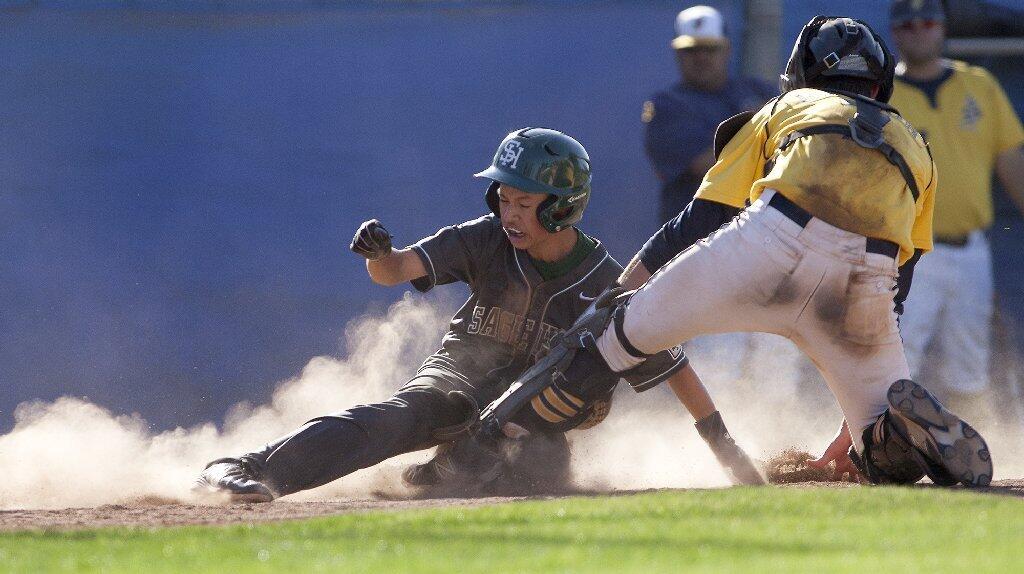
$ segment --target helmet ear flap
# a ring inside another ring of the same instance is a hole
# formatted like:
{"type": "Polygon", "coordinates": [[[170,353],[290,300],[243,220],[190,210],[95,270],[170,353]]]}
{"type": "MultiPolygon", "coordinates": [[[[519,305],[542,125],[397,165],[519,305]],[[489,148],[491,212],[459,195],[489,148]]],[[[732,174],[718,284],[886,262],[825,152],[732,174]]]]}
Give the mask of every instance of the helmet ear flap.
{"type": "Polygon", "coordinates": [[[552,213],[547,213],[558,200],[559,198],[554,195],[549,195],[537,206],[536,213],[536,217],[543,227],[549,232],[553,233],[559,230],[553,226],[553,221],[554,218],[552,213]]]}
{"type": "Polygon", "coordinates": [[[896,62],[894,55],[888,48],[880,34],[874,34],[876,40],[882,49],[885,60],[884,67],[882,73],[883,80],[880,83],[879,92],[875,100],[884,103],[888,103],[892,96],[894,88],[894,81],[896,62]]]}
{"type": "Polygon", "coordinates": [[[498,181],[492,181],[488,186],[485,192],[485,201],[487,205],[496,217],[500,219],[498,191],[500,184],[498,181]]]}

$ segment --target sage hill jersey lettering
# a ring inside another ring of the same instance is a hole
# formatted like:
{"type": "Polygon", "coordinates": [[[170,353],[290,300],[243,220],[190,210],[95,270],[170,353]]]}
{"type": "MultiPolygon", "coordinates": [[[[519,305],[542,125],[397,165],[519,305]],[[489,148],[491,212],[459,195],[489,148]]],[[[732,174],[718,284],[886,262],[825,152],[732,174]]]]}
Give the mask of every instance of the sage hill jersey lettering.
{"type": "Polygon", "coordinates": [[[759,197],[764,189],[774,189],[813,215],[839,228],[868,237],[887,240],[900,245],[899,264],[905,263],[916,249],[930,250],[932,246],[931,221],[937,175],[925,141],[908,122],[895,113],[889,112],[890,120],[883,128],[883,139],[904,157],[920,193],[916,201],[900,170],[876,150],[863,147],[848,137],[838,134],[820,134],[799,138],[777,154],[780,144],[787,135],[809,127],[830,124],[847,125],[857,112],[854,98],[808,88],[791,91],[769,102],[725,145],[716,163],[708,172],[695,196],[740,208],[759,197]]]}
{"type": "Polygon", "coordinates": [[[1024,145],[1024,128],[998,81],[987,70],[956,61],[945,61],[946,71],[931,95],[914,83],[900,78],[898,68],[892,103],[928,140],[941,178],[935,200],[934,231],[936,237],[957,239],[966,237],[973,230],[989,228],[994,218],[990,178],[996,159],[1001,152],[1024,145]]]}
{"type": "Polygon", "coordinates": [[[470,286],[471,297],[453,317],[440,349],[425,360],[418,373],[450,386],[449,390],[462,390],[474,396],[482,406],[497,398],[509,383],[547,351],[552,337],[572,325],[597,295],[603,292],[621,273],[621,267],[600,243],[581,263],[561,276],[545,281],[535,268],[529,254],[514,248],[508,240],[498,219],[492,214],[478,219],[446,228],[412,246],[423,262],[428,274],[411,282],[414,287],[425,292],[436,286],[462,281],[470,286]]]}

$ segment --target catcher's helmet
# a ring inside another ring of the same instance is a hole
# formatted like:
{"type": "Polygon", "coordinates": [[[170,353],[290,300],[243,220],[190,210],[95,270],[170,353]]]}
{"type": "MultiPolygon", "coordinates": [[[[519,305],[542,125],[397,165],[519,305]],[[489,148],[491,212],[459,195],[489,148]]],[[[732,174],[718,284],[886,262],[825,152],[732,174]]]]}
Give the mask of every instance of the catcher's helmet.
{"type": "Polygon", "coordinates": [[[807,86],[820,77],[845,77],[862,78],[875,81],[879,86],[879,93],[874,99],[881,102],[888,102],[892,94],[895,65],[894,56],[887,48],[882,38],[863,21],[851,18],[818,15],[802,28],[784,72],[779,79],[782,93],[807,86]]]}
{"type": "Polygon", "coordinates": [[[491,210],[498,216],[498,186],[503,183],[525,192],[544,194],[550,196],[538,205],[537,216],[540,223],[548,231],[553,233],[579,222],[589,201],[591,188],[591,173],[589,156],[583,146],[573,138],[558,131],[542,128],[525,128],[511,133],[504,138],[495,154],[491,166],[474,175],[493,180],[486,192],[486,201],[491,210]]]}

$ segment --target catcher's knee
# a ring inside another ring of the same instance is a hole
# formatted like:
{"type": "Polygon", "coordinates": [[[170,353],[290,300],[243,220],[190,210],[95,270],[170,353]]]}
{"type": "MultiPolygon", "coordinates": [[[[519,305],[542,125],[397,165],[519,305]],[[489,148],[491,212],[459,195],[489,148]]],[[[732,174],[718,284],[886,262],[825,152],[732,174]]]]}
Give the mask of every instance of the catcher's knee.
{"type": "Polygon", "coordinates": [[[865,478],[873,484],[913,484],[925,476],[925,469],[915,448],[897,432],[892,431],[888,410],[880,416],[875,423],[863,431],[863,452],[858,454],[851,446],[849,456],[865,478]]]}
{"type": "Polygon", "coordinates": [[[653,388],[687,365],[688,361],[680,344],[669,349],[652,354],[644,353],[634,346],[625,333],[624,327],[626,308],[633,291],[618,297],[612,301],[611,320],[606,326],[603,333],[595,333],[595,338],[610,337],[613,343],[601,346],[601,354],[608,366],[618,371],[618,373],[635,391],[640,392],[653,388]],[[617,368],[627,364],[632,364],[629,368],[622,370],[617,368]],[[618,361],[614,355],[618,355],[618,361]]]}

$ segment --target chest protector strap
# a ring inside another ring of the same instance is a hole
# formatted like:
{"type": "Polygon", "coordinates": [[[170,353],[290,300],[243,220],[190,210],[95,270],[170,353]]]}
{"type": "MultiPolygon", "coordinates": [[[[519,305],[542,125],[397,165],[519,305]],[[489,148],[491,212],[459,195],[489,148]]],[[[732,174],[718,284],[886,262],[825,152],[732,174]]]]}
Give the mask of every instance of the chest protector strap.
{"type": "Polygon", "coordinates": [[[912,194],[914,201],[918,200],[920,192],[913,174],[903,155],[890,144],[885,141],[883,132],[884,128],[892,119],[886,111],[895,111],[888,106],[856,97],[854,101],[857,108],[855,115],[847,124],[822,124],[812,126],[791,132],[782,138],[776,151],[764,167],[764,176],[770,172],[780,154],[800,138],[823,134],[837,134],[851,139],[862,147],[876,150],[884,156],[887,161],[898,168],[912,194]]]}

